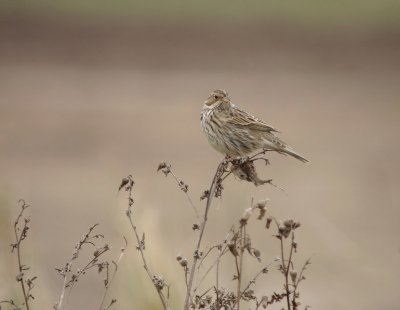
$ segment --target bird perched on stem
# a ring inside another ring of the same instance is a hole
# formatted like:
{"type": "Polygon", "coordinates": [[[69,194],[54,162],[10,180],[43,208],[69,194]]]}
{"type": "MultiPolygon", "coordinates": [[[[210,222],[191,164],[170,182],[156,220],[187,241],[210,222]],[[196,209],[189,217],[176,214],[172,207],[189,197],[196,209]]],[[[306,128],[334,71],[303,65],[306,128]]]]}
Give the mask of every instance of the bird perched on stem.
{"type": "Polygon", "coordinates": [[[232,103],[228,94],[225,90],[214,90],[205,102],[201,114],[201,125],[204,133],[212,147],[218,151],[231,157],[242,157],[259,150],[272,150],[282,154],[287,154],[303,162],[308,162],[308,160],[294,150],[275,135],[278,131],[261,120],[251,115],[237,107],[232,103]]]}

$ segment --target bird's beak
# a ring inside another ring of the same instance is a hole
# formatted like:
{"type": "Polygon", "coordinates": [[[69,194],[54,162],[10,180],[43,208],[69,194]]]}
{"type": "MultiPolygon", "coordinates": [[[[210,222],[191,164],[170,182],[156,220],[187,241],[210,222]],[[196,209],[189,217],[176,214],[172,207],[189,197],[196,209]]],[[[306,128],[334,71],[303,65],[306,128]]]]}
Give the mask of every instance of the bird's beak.
{"type": "Polygon", "coordinates": [[[204,104],[208,106],[211,105],[211,98],[206,98],[208,99],[204,101],[204,104]]]}
{"type": "Polygon", "coordinates": [[[229,103],[230,102],[230,98],[228,97],[226,97],[221,100],[225,103],[229,103]]]}

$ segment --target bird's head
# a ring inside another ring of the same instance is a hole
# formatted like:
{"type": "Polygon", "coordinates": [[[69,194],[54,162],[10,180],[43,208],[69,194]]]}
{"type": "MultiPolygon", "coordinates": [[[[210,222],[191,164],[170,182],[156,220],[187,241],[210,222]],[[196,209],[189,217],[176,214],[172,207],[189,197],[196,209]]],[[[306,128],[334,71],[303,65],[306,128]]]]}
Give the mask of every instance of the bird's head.
{"type": "Polygon", "coordinates": [[[221,104],[222,103],[230,103],[230,98],[228,94],[225,90],[221,90],[219,89],[214,91],[213,91],[204,103],[207,107],[212,108],[217,106],[221,104]]]}

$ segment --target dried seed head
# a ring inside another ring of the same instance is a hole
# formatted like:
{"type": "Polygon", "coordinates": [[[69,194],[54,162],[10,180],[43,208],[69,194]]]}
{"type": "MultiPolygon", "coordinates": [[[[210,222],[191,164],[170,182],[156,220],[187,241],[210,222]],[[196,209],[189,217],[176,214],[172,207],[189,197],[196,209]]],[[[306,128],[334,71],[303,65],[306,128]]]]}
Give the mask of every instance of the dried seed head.
{"type": "Polygon", "coordinates": [[[239,254],[237,250],[236,245],[235,243],[230,243],[229,245],[228,243],[228,248],[229,250],[232,254],[233,255],[236,257],[240,255],[239,254]]]}
{"type": "Polygon", "coordinates": [[[286,228],[281,222],[278,226],[278,230],[280,234],[283,234],[285,232],[286,228]]]}
{"type": "Polygon", "coordinates": [[[241,180],[251,182],[256,186],[262,185],[267,183],[271,183],[272,180],[263,180],[258,177],[256,169],[253,161],[251,161],[247,158],[240,158],[242,159],[232,161],[232,165],[231,170],[233,174],[241,180]]]}
{"type": "Polygon", "coordinates": [[[290,233],[292,230],[293,220],[289,219],[290,220],[285,220],[284,219],[283,224],[281,220],[278,226],[278,231],[280,236],[286,238],[290,235],[290,233]]]}
{"type": "Polygon", "coordinates": [[[171,165],[166,163],[164,161],[162,162],[158,165],[157,172],[161,170],[164,174],[166,176],[168,176],[169,173],[171,173],[171,165]]]}
{"type": "Polygon", "coordinates": [[[263,199],[265,200],[261,200],[254,205],[254,208],[258,208],[260,213],[257,219],[260,220],[265,216],[267,209],[266,205],[269,200],[270,199],[263,199]]]}
{"type": "Polygon", "coordinates": [[[22,273],[19,273],[16,277],[16,281],[18,282],[22,281],[24,273],[20,272],[22,273]]]}
{"type": "Polygon", "coordinates": [[[270,227],[270,225],[273,219],[272,217],[268,217],[266,221],[266,228],[269,229],[270,227]]]}
{"type": "Polygon", "coordinates": [[[253,252],[252,250],[254,257],[256,257],[258,261],[261,261],[261,254],[260,250],[256,249],[253,248],[253,252]]]}
{"type": "Polygon", "coordinates": [[[290,272],[290,276],[293,283],[295,283],[297,278],[297,271],[293,270],[291,271],[290,272]]]}
{"type": "Polygon", "coordinates": [[[286,219],[285,221],[284,219],[283,225],[286,227],[291,229],[293,227],[294,221],[291,219],[286,219]]]}
{"type": "Polygon", "coordinates": [[[243,243],[244,248],[248,251],[251,256],[252,254],[251,239],[249,235],[247,233],[246,236],[244,238],[244,245],[243,243]]]}
{"type": "Polygon", "coordinates": [[[205,190],[200,198],[200,200],[201,200],[205,199],[209,197],[209,190],[205,190]]]}
{"type": "Polygon", "coordinates": [[[176,258],[178,262],[182,260],[182,257],[179,253],[176,258]]]}
{"type": "Polygon", "coordinates": [[[163,275],[154,275],[152,279],[154,285],[155,285],[158,290],[162,290],[165,286],[165,282],[162,276],[163,275]]]}
{"type": "Polygon", "coordinates": [[[163,161],[159,163],[157,170],[157,172],[162,169],[166,168],[167,166],[167,164],[163,161]]]}
{"type": "Polygon", "coordinates": [[[248,299],[254,299],[255,295],[254,297],[254,291],[251,289],[247,289],[249,290],[246,290],[243,294],[244,297],[248,299]]]}
{"type": "Polygon", "coordinates": [[[253,212],[253,208],[249,208],[245,210],[240,220],[240,222],[241,226],[242,226],[246,225],[251,216],[252,212],[253,212]]]}
{"type": "Polygon", "coordinates": [[[186,258],[182,258],[179,262],[182,267],[187,267],[188,263],[187,259],[186,258]]]}
{"type": "Polygon", "coordinates": [[[186,193],[188,192],[188,186],[189,185],[185,184],[181,179],[178,184],[181,190],[186,193]]]}
{"type": "Polygon", "coordinates": [[[121,182],[120,186],[119,187],[119,191],[129,183],[129,179],[125,177],[124,177],[121,182]]]}
{"type": "Polygon", "coordinates": [[[255,206],[256,208],[260,208],[261,209],[266,208],[266,205],[269,200],[270,199],[263,199],[265,200],[261,200],[257,202],[255,206]]]}

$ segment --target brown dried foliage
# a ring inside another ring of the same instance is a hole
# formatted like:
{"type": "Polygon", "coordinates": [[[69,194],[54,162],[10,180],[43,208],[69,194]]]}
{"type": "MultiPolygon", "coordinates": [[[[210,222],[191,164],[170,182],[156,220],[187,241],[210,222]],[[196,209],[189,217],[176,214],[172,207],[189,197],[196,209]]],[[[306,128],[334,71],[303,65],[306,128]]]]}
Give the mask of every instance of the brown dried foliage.
{"type": "MultiPolygon", "coordinates": [[[[301,282],[305,280],[304,274],[310,263],[309,259],[302,265],[299,272],[295,267],[295,255],[299,249],[295,234],[300,226],[299,222],[292,219],[278,220],[269,214],[269,200],[267,199],[254,203],[244,210],[243,214],[225,235],[221,242],[204,248],[204,234],[207,227],[208,217],[213,200],[223,195],[224,181],[232,174],[240,180],[251,182],[256,186],[267,184],[277,187],[271,179],[263,180],[258,177],[255,162],[262,161],[268,166],[267,151],[263,151],[251,157],[234,159],[227,157],[220,162],[209,186],[203,193],[199,199],[205,203],[201,211],[190,196],[189,185],[178,177],[173,171],[171,165],[161,161],[157,169],[167,177],[172,176],[179,188],[185,195],[194,213],[195,223],[191,227],[196,237],[192,255],[177,255],[178,268],[182,269],[186,288],[183,310],[207,309],[214,310],[240,309],[244,307],[248,309],[267,309],[273,304],[281,303],[282,309],[297,310],[301,307],[299,287],[301,282]],[[277,240],[280,254],[275,260],[266,263],[263,258],[262,249],[254,245],[249,230],[249,225],[255,226],[261,223],[258,228],[267,232],[275,224],[272,240],[277,240]],[[264,277],[277,270],[283,277],[283,290],[259,293],[264,277]],[[252,262],[263,265],[250,281],[244,282],[248,264],[252,262]],[[232,273],[232,283],[222,283],[221,266],[227,266],[232,273]],[[204,287],[205,280],[212,276],[214,280],[212,286],[204,287]],[[245,265],[243,262],[246,255],[251,258],[245,265]],[[234,289],[227,288],[233,284],[234,289]]],[[[111,248],[108,244],[102,242],[104,235],[94,232],[99,225],[95,224],[88,229],[75,246],[71,258],[60,268],[55,268],[63,280],[61,292],[54,309],[60,310],[64,307],[67,294],[89,270],[96,269],[98,273],[103,274],[104,292],[99,306],[100,310],[110,309],[118,301],[113,297],[106,305],[105,300],[127,246],[127,241],[124,236],[124,244],[116,261],[110,261],[104,258],[111,248]],[[79,268],[75,267],[82,252],[94,248],[90,259],[79,268]]],[[[131,174],[122,179],[118,189],[127,191],[127,206],[126,213],[143,266],[160,300],[161,305],[164,310],[170,309],[170,286],[163,275],[153,272],[149,265],[147,258],[145,233],[140,231],[135,224],[133,190],[135,183],[131,174]]],[[[21,199],[21,210],[14,224],[15,241],[10,245],[17,255],[18,271],[16,279],[20,284],[24,302],[19,304],[14,300],[0,300],[0,308],[5,305],[15,309],[30,309],[30,302],[34,299],[32,292],[36,276],[28,277],[29,267],[22,263],[21,246],[28,234],[30,219],[23,214],[29,206],[21,199]]]]}

